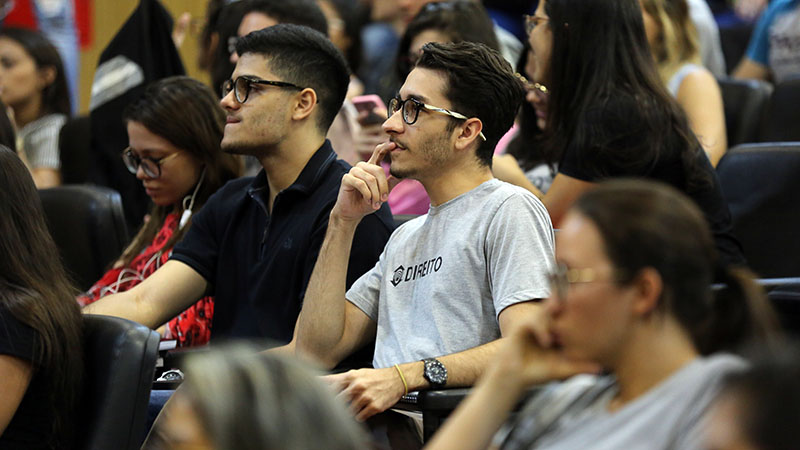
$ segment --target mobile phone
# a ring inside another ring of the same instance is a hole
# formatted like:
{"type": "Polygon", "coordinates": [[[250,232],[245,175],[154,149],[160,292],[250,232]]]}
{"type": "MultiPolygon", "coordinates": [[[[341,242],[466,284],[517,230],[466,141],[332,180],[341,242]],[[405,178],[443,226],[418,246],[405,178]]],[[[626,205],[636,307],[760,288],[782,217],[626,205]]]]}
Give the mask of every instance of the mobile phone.
{"type": "Polygon", "coordinates": [[[353,97],[352,102],[356,109],[359,113],[368,112],[367,116],[361,119],[360,121],[363,125],[381,123],[387,119],[383,114],[378,114],[375,110],[381,110],[385,111],[386,107],[382,100],[379,96],[372,94],[353,97]]]}

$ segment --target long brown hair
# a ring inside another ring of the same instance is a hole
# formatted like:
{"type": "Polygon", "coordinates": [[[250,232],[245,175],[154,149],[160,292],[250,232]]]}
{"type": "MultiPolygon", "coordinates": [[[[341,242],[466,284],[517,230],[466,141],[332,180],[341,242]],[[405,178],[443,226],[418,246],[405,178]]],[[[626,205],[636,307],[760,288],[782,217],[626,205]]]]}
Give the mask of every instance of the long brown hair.
{"type": "Polygon", "coordinates": [[[644,181],[620,180],[603,183],[577,200],[573,207],[596,226],[602,237],[606,253],[616,268],[626,276],[620,283],[630,282],[642,269],[649,267],[657,270],[663,282],[663,290],[658,306],[659,310],[674,317],[693,338],[696,348],[703,354],[724,350],[740,350],[742,345],[752,339],[771,341],[777,334],[777,321],[762,289],[755,282],[748,269],[719,266],[711,233],[702,213],[690,199],[668,185],[644,181]],[[712,292],[712,282],[716,275],[727,287],[712,292]]]}
{"type": "Polygon", "coordinates": [[[48,230],[39,196],[30,174],[18,156],[6,147],[0,145],[0,237],[0,304],[18,320],[36,330],[35,370],[44,372],[54,412],[53,435],[59,442],[51,443],[58,448],[68,441],[74,427],[68,422],[74,417],[79,397],[83,370],[82,331],[82,317],[75,299],[76,290],[71,284],[57,255],[58,250],[48,230]]]}
{"type": "MultiPolygon", "coordinates": [[[[228,181],[240,175],[240,163],[233,156],[223,153],[220,148],[225,122],[225,115],[212,91],[197,80],[184,76],[177,76],[159,80],[148,87],[142,97],[128,105],[122,114],[125,122],[136,122],[144,126],[148,131],[163,138],[201,162],[205,168],[204,179],[197,193],[192,209],[193,213],[200,209],[212,194],[228,181]]],[[[156,206],[151,209],[149,221],[143,225],[121,257],[122,264],[127,265],[144,249],[151,243],[162,226],[167,215],[174,206],[156,206]]],[[[184,235],[189,225],[177,230],[165,244],[165,248],[172,248],[184,235]]]]}

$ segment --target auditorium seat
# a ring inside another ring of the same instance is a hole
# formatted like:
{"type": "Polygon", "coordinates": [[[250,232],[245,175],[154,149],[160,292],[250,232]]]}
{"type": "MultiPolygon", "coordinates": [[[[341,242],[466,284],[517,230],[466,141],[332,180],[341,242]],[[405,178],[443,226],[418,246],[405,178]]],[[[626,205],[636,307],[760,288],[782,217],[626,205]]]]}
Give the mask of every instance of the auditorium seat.
{"type": "Polygon", "coordinates": [[[761,278],[800,277],[800,209],[798,203],[800,192],[800,143],[743,144],[729,150],[719,163],[717,171],[724,196],[729,205],[733,220],[733,231],[741,243],[749,265],[761,278]]]}
{"type": "Polygon", "coordinates": [[[79,418],[79,449],[126,450],[138,449],[144,437],[148,401],[158,353],[159,334],[130,320],[106,316],[84,315],[84,350],[85,364],[84,387],[79,418]]]}
{"type": "Polygon", "coordinates": [[[89,116],[84,115],[75,117],[69,119],[61,129],[59,135],[59,154],[61,165],[62,184],[77,184],[88,183],[90,179],[91,162],[90,158],[91,150],[91,129],[89,116]]]}
{"type": "Polygon", "coordinates": [[[767,104],[761,127],[760,142],[800,141],[800,75],[777,84],[774,89],[773,94],[767,104]]]}
{"type": "Polygon", "coordinates": [[[745,55],[754,26],[746,22],[745,24],[738,24],[727,26],[723,26],[719,27],[721,45],[728,73],[732,73],[735,68],[745,55]]]}
{"type": "Polygon", "coordinates": [[[103,275],[108,266],[120,255],[129,241],[129,237],[119,194],[110,188],[85,185],[65,185],[39,191],[48,225],[62,258],[65,267],[75,283],[82,290],[86,290],[103,275]]]}
{"type": "Polygon", "coordinates": [[[721,90],[724,108],[728,147],[732,147],[742,143],[758,142],[760,128],[763,114],[772,92],[772,86],[768,83],[756,80],[740,80],[728,78],[718,80],[721,90]]]}

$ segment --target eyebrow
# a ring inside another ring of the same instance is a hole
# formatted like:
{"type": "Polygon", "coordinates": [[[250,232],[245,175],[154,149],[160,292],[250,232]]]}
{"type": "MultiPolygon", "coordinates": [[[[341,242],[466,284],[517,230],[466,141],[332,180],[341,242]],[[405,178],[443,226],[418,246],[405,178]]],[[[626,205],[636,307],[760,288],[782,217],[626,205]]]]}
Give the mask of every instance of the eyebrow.
{"type": "MultiPolygon", "coordinates": [[[[425,96],[416,94],[411,94],[406,97],[408,98],[412,98],[419,101],[423,103],[427,103],[429,101],[428,100],[425,96]]],[[[400,98],[401,100],[403,99],[399,91],[395,94],[395,97],[400,98]]]]}

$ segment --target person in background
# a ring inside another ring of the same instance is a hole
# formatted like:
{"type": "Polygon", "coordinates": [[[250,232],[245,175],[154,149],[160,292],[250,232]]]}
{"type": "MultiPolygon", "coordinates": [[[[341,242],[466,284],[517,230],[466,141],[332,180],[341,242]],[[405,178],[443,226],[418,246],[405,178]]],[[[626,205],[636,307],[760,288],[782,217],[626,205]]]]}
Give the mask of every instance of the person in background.
{"type": "Polygon", "coordinates": [[[699,141],[692,132],[685,114],[679,104],[667,91],[659,75],[646,37],[641,8],[638,0],[619,0],[612,2],[595,0],[542,0],[533,16],[529,17],[531,54],[535,60],[533,81],[547,86],[546,144],[561,155],[557,173],[547,194],[539,194],[557,228],[572,203],[584,192],[593,189],[600,180],[624,177],[646,178],[665,182],[690,196],[703,211],[712,230],[721,259],[729,264],[744,264],[741,247],[732,232],[732,220],[715,172],[699,141]]]}
{"type": "Polygon", "coordinates": [[[746,79],[760,79],[778,83],[793,76],[800,75],[800,49],[797,44],[800,40],[800,0],[773,0],[768,6],[759,19],[753,33],[745,56],[732,73],[735,78],[746,79]]]}
{"type": "Polygon", "coordinates": [[[72,448],[75,442],[77,408],[81,392],[83,369],[82,317],[74,298],[74,290],[58,257],[58,250],[48,230],[39,196],[29,171],[13,150],[0,146],[0,263],[0,449],[39,449],[72,448]]]}
{"type": "MultiPolygon", "coordinates": [[[[220,147],[225,121],[225,115],[212,92],[200,82],[187,77],[180,76],[163,79],[150,85],[141,98],[128,106],[122,114],[127,126],[130,146],[123,152],[122,157],[130,171],[140,179],[153,203],[149,218],[111,269],[86,292],[77,298],[82,307],[108,295],[127,291],[148,277],[169,260],[174,245],[181,240],[191,226],[191,218],[222,185],[238,176],[240,171],[239,162],[232,156],[221,152],[220,147]]],[[[204,297],[169,321],[162,332],[164,340],[177,340],[177,346],[194,346],[206,344],[210,337],[214,306],[213,297],[204,297]]]]}
{"type": "Polygon", "coordinates": [[[259,349],[251,345],[237,344],[190,356],[185,365],[185,381],[170,401],[143,448],[148,449],[181,449],[186,448],[256,450],[279,448],[290,449],[313,449],[348,450],[370,448],[366,433],[349,415],[346,407],[318,377],[313,371],[295,359],[279,355],[257,353],[259,349]]]}
{"type": "Polygon", "coordinates": [[[57,50],[41,33],[25,29],[6,27],[0,29],[0,99],[14,111],[14,120],[18,129],[19,151],[25,154],[36,185],[39,189],[61,185],[60,160],[58,142],[60,130],[70,115],[70,99],[62,62],[57,50]]]}
{"type": "Polygon", "coordinates": [[[499,179],[525,188],[534,193],[538,192],[546,193],[558,171],[558,162],[561,156],[554,148],[544,145],[542,133],[546,126],[547,88],[541,84],[528,81],[534,77],[535,60],[531,55],[530,49],[528,45],[517,67],[518,73],[524,73],[524,82],[526,89],[526,101],[521,106],[515,126],[498,144],[492,166],[493,174],[499,179]]]}
{"type": "Polygon", "coordinates": [[[699,51],[702,64],[718,79],[726,77],[727,73],[725,57],[722,48],[721,38],[719,28],[711,8],[707,0],[686,0],[688,7],[689,16],[697,32],[699,51]]]}
{"type": "Polygon", "coordinates": [[[797,432],[797,425],[800,421],[800,349],[795,342],[780,349],[756,348],[750,366],[741,371],[729,374],[724,381],[722,390],[712,406],[706,421],[706,450],[775,450],[800,448],[800,436],[797,432]]]}
{"type": "Polygon", "coordinates": [[[686,0],[640,0],[646,35],[662,79],[668,90],[676,99],[686,113],[693,132],[698,137],[714,168],[727,150],[727,137],[724,110],[720,88],[713,74],[702,65],[698,42],[698,34],[690,19],[686,0]]]}
{"type": "Polygon", "coordinates": [[[570,209],[557,236],[555,269],[550,275],[553,295],[544,302],[546,314],[519,327],[495,357],[475,389],[436,434],[427,449],[485,449],[492,440],[501,449],[650,448],[654,449],[701,448],[703,436],[702,421],[725,375],[745,366],[745,360],[728,352],[755,338],[774,339],[777,321],[760,287],[746,269],[727,269],[723,278],[727,287],[713,294],[711,285],[718,263],[711,234],[701,212],[689,199],[668,185],[638,180],[618,180],[605,183],[584,194],[570,209]],[[497,435],[511,410],[530,386],[565,380],[545,385],[497,435]],[[543,325],[547,333],[538,331],[543,325]]]}

